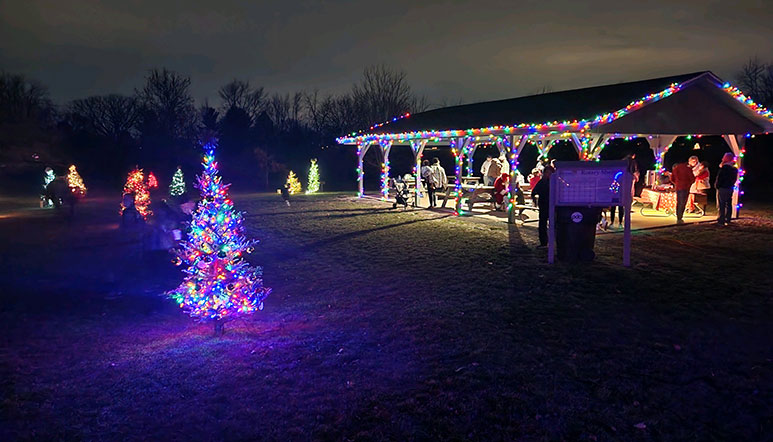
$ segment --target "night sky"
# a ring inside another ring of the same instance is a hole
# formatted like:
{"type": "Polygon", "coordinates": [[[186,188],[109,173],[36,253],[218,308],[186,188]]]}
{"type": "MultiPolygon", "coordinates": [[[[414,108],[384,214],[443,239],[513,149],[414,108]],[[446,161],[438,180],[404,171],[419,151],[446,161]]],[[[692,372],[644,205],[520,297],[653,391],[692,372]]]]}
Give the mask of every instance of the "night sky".
{"type": "Polygon", "coordinates": [[[711,69],[723,79],[733,80],[737,69],[751,56],[757,55],[764,61],[773,61],[773,14],[767,1],[525,1],[389,1],[177,1],[0,0],[0,69],[28,74],[48,85],[56,101],[112,92],[132,93],[150,67],[166,67],[191,75],[195,99],[217,103],[216,89],[234,78],[245,79],[272,92],[319,89],[331,93],[347,90],[368,64],[381,63],[406,70],[413,89],[428,96],[432,104],[505,98],[534,93],[544,88],[558,90],[711,69]]]}

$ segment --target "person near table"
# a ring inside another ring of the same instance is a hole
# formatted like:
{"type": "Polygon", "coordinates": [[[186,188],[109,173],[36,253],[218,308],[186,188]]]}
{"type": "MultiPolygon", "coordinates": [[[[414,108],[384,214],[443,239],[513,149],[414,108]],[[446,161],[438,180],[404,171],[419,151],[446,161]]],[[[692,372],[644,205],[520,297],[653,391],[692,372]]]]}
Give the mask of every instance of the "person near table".
{"type": "Polygon", "coordinates": [[[436,207],[437,203],[436,198],[436,192],[439,188],[441,190],[445,188],[447,181],[447,176],[445,170],[440,164],[439,158],[435,157],[433,159],[428,181],[428,190],[430,201],[430,207],[436,207]]]}
{"type": "MultiPolygon", "coordinates": [[[[635,196],[637,184],[640,178],[640,174],[638,164],[635,159],[636,158],[635,153],[627,155],[623,160],[628,164],[627,168],[632,177],[631,197],[635,196]]],[[[619,218],[618,223],[618,228],[622,228],[625,214],[624,205],[618,206],[610,206],[609,211],[610,215],[609,222],[610,227],[614,225],[616,210],[619,218]]]]}
{"type": "Polygon", "coordinates": [[[735,160],[735,155],[729,152],[724,154],[720,166],[715,182],[715,186],[717,194],[718,214],[717,223],[720,225],[730,225],[732,214],[732,202],[734,190],[738,176],[738,169],[734,166],[735,160]]]}
{"type": "Polygon", "coordinates": [[[510,174],[510,165],[504,153],[502,153],[499,158],[499,162],[501,166],[501,170],[500,173],[510,174]]]}
{"type": "Polygon", "coordinates": [[[508,186],[510,177],[509,174],[503,173],[495,180],[494,187],[495,209],[504,209],[505,206],[504,203],[508,193],[508,186]]]}
{"type": "Polygon", "coordinates": [[[705,194],[705,191],[710,188],[710,174],[707,161],[699,162],[697,157],[693,156],[688,162],[688,164],[695,164],[691,166],[695,178],[690,190],[690,193],[695,194],[705,194]]]}
{"type": "Polygon", "coordinates": [[[493,186],[496,179],[499,177],[502,172],[502,166],[498,158],[492,158],[492,159],[487,171],[487,175],[488,179],[486,185],[489,186],[493,186]]]}
{"type": "Polygon", "coordinates": [[[428,160],[423,160],[422,163],[420,170],[420,175],[422,182],[424,188],[428,190],[429,189],[428,178],[429,180],[429,175],[431,172],[430,164],[428,160]]]}
{"type": "Polygon", "coordinates": [[[540,243],[539,247],[543,247],[547,246],[548,240],[548,234],[547,230],[548,226],[549,211],[550,177],[554,171],[553,167],[548,165],[544,168],[541,178],[532,191],[532,197],[539,210],[538,234],[540,243]]]}
{"type": "Polygon", "coordinates": [[[677,198],[676,209],[677,224],[683,224],[684,222],[683,217],[689,197],[690,189],[695,179],[691,167],[686,163],[677,163],[672,167],[671,176],[671,180],[674,186],[677,198]]]}
{"type": "Polygon", "coordinates": [[[488,171],[493,159],[493,155],[487,155],[486,159],[482,165],[481,166],[480,170],[482,177],[484,185],[490,185],[489,180],[488,171]]]}
{"type": "Polygon", "coordinates": [[[533,168],[528,178],[529,182],[529,187],[532,192],[534,188],[539,181],[540,181],[542,173],[540,169],[536,168],[533,168]]]}

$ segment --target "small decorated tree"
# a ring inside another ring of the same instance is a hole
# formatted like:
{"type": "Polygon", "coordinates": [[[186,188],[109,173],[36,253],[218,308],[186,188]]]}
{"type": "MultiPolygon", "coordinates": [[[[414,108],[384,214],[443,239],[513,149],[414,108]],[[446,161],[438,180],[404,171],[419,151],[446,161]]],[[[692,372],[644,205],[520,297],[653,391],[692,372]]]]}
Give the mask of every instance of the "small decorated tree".
{"type": "Polygon", "coordinates": [[[197,186],[200,190],[202,199],[198,204],[189,226],[187,239],[176,252],[175,264],[185,266],[183,282],[174,290],[166,293],[185,311],[192,317],[200,321],[213,321],[216,335],[223,332],[223,323],[263,309],[263,300],[270,294],[271,289],[263,286],[262,268],[252,266],[243,259],[245,253],[251,253],[255,241],[245,238],[242,214],[234,209],[233,203],[228,194],[228,185],[223,184],[218,173],[218,166],[214,156],[216,144],[213,140],[204,145],[205,153],[203,161],[204,172],[198,177],[197,186]]]}
{"type": "Polygon", "coordinates": [[[71,165],[69,168],[68,174],[66,178],[67,184],[72,194],[77,197],[83,197],[86,195],[87,189],[82,179],[77,170],[75,165],[71,165]]]}
{"type": "Polygon", "coordinates": [[[289,194],[296,194],[301,193],[302,187],[300,182],[294,172],[291,170],[289,173],[286,183],[289,187],[289,194]]]}
{"type": "MultiPolygon", "coordinates": [[[[134,194],[134,206],[138,213],[145,219],[152,214],[150,207],[151,200],[148,187],[143,170],[138,168],[133,169],[129,174],[123,190],[124,194],[134,194]]],[[[126,208],[122,201],[121,208],[122,212],[126,208]]]]}
{"type": "Polygon", "coordinates": [[[169,186],[169,192],[170,196],[175,197],[180,196],[184,194],[186,189],[184,180],[184,176],[182,171],[179,165],[172,178],[172,182],[169,186]]]}
{"type": "Polygon", "coordinates": [[[147,178],[147,186],[149,190],[155,189],[158,188],[158,181],[153,172],[149,172],[147,178]]]}
{"type": "Polygon", "coordinates": [[[319,191],[319,171],[317,163],[317,159],[312,159],[308,176],[308,181],[306,193],[309,194],[315,193],[319,191]]]}

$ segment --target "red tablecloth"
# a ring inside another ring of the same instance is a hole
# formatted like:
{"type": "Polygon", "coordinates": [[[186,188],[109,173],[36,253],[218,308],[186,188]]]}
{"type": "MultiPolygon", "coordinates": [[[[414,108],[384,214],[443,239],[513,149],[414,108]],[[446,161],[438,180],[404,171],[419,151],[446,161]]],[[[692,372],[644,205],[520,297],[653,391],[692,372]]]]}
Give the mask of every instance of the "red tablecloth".
{"type": "MultiPolygon", "coordinates": [[[[646,201],[650,202],[655,210],[660,210],[672,213],[676,213],[676,204],[677,200],[675,191],[658,191],[644,188],[642,191],[641,197],[646,201]]],[[[687,205],[688,210],[694,210],[695,208],[694,194],[689,194],[687,205]]]]}

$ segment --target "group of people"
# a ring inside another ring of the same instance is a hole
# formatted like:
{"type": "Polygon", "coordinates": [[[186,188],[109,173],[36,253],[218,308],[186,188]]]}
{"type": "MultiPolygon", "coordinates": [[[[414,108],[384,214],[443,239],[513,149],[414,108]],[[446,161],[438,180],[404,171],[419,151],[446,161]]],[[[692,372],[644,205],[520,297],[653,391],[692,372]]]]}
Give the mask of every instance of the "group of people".
{"type": "MultiPolygon", "coordinates": [[[[674,164],[671,171],[668,175],[676,193],[676,215],[678,224],[684,223],[683,217],[686,209],[690,194],[701,195],[706,195],[706,191],[710,188],[710,178],[709,165],[707,161],[700,162],[697,156],[691,156],[686,163],[680,163],[674,164]]],[[[722,225],[730,224],[732,215],[732,198],[738,175],[738,170],[735,166],[735,155],[728,151],[722,158],[717,176],[714,183],[718,210],[717,224],[722,225]]]]}
{"type": "Polygon", "coordinates": [[[429,207],[432,208],[437,207],[436,191],[443,190],[447,185],[447,176],[445,170],[441,165],[439,159],[436,157],[432,159],[432,163],[428,160],[423,160],[420,174],[424,185],[427,190],[429,201],[429,207]]]}
{"type": "Polygon", "coordinates": [[[497,179],[505,175],[509,175],[509,165],[504,155],[496,158],[489,154],[483,164],[481,165],[480,172],[483,178],[484,185],[489,186],[494,186],[497,179]]]}

